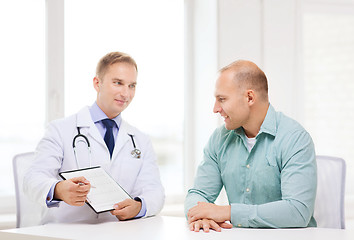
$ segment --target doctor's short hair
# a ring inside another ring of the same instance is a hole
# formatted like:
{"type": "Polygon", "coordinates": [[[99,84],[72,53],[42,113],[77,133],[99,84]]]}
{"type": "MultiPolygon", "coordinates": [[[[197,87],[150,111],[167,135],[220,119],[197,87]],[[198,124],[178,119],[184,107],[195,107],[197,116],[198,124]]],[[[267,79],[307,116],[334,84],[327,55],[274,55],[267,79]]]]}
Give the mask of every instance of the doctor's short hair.
{"type": "Polygon", "coordinates": [[[125,53],[121,52],[110,52],[101,58],[97,65],[96,70],[96,77],[101,78],[104,76],[110,66],[116,63],[125,63],[130,64],[135,67],[135,68],[138,73],[137,65],[134,59],[129,55],[125,53]]]}

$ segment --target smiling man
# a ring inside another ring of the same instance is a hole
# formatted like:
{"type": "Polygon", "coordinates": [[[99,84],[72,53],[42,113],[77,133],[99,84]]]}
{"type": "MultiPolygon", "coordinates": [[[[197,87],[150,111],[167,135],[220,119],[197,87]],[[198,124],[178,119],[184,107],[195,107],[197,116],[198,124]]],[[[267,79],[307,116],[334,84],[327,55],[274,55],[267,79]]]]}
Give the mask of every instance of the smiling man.
{"type": "Polygon", "coordinates": [[[159,172],[156,161],[156,157],[149,137],[130,125],[122,119],[122,112],[127,108],[134,97],[137,83],[137,65],[133,58],[123,52],[112,52],[102,57],[97,66],[96,75],[93,79],[93,86],[97,93],[96,101],[89,107],[85,107],[76,114],[65,118],[56,120],[50,123],[44,136],[37,146],[35,159],[33,165],[25,176],[24,189],[28,196],[42,205],[46,208],[43,215],[42,223],[55,222],[71,222],[82,221],[97,222],[117,220],[124,220],[154,215],[160,211],[164,202],[164,190],[160,180],[159,172]],[[59,176],[59,172],[67,171],[91,167],[92,166],[101,166],[133,197],[117,203],[112,207],[113,211],[96,214],[85,202],[91,187],[91,183],[83,177],[61,180],[59,176]]]}
{"type": "Polygon", "coordinates": [[[239,227],[264,228],[312,227],[317,225],[313,215],[317,183],[317,175],[314,145],[310,136],[299,123],[274,110],[268,99],[268,86],[267,79],[263,71],[255,64],[249,61],[239,60],[221,69],[215,87],[215,98],[214,113],[219,113],[224,119],[225,124],[216,130],[212,135],[204,150],[204,159],[199,166],[193,188],[189,190],[185,201],[185,213],[189,224],[190,230],[195,231],[202,229],[207,232],[211,229],[219,231],[223,228],[239,227]],[[226,192],[230,205],[222,206],[214,204],[223,186],[226,192]]]}

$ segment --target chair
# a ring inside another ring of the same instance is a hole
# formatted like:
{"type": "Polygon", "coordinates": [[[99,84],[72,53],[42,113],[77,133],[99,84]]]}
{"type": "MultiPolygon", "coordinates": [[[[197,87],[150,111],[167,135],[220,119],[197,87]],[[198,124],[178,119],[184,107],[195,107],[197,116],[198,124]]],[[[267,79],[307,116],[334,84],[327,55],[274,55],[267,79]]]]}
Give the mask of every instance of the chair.
{"type": "Polygon", "coordinates": [[[14,156],[13,161],[13,169],[15,186],[16,200],[16,228],[31,226],[40,225],[42,214],[44,210],[45,212],[45,207],[43,207],[39,204],[29,199],[23,192],[23,181],[24,175],[31,165],[33,161],[35,154],[34,152],[30,152],[26,153],[19,154],[14,156]]]}
{"type": "Polygon", "coordinates": [[[325,228],[330,228],[345,229],[344,197],[345,195],[345,184],[346,166],[345,161],[341,158],[332,157],[328,156],[316,156],[317,163],[318,183],[317,190],[317,194],[315,202],[314,217],[317,221],[318,227],[325,228]]]}

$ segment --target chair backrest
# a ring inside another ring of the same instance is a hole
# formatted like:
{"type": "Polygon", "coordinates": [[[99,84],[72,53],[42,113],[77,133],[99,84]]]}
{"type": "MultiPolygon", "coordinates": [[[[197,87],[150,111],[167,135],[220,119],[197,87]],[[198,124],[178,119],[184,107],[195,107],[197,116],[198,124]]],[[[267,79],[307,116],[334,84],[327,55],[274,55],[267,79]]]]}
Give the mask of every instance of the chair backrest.
{"type": "Polygon", "coordinates": [[[318,181],[317,188],[317,194],[315,203],[314,216],[317,222],[318,227],[326,228],[330,228],[345,229],[344,196],[345,198],[345,184],[346,166],[345,161],[341,158],[332,157],[328,156],[316,156],[317,164],[318,181]]]}
{"type": "Polygon", "coordinates": [[[23,189],[23,181],[24,175],[27,171],[31,165],[33,161],[35,156],[35,152],[30,152],[26,153],[19,154],[14,156],[13,161],[13,169],[15,185],[16,199],[16,221],[17,219],[16,226],[17,228],[22,227],[32,226],[39,225],[41,221],[42,215],[45,210],[45,207],[43,207],[39,204],[33,201],[24,194],[23,189]]]}

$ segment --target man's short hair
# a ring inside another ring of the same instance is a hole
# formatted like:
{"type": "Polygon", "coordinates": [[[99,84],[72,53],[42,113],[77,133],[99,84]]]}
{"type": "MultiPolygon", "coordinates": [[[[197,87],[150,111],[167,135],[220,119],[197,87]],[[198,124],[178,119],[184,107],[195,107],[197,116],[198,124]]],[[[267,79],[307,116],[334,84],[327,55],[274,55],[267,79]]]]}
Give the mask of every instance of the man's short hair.
{"type": "Polygon", "coordinates": [[[222,73],[228,70],[233,71],[234,75],[234,80],[237,85],[241,88],[251,89],[260,93],[263,100],[268,100],[268,87],[267,78],[264,72],[254,63],[250,61],[244,60],[238,60],[222,68],[219,72],[222,73]]]}
{"type": "Polygon", "coordinates": [[[138,71],[136,62],[135,61],[131,56],[125,53],[121,52],[111,52],[102,57],[98,63],[96,69],[96,77],[101,78],[104,76],[110,66],[116,63],[125,63],[130,64],[135,67],[136,71],[138,71]]]}

